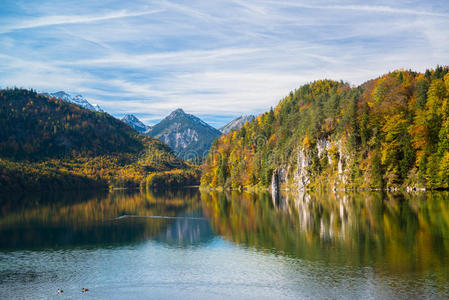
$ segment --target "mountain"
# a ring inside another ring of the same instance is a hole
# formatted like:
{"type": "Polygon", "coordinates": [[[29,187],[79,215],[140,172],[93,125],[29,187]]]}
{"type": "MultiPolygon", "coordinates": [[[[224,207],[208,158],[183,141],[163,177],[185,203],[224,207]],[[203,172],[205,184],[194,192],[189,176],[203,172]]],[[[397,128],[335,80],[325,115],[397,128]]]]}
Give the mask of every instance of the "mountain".
{"type": "Polygon", "coordinates": [[[193,115],[185,113],[182,109],[177,109],[159,123],[155,125],[145,133],[150,136],[158,139],[170,146],[179,157],[190,158],[190,157],[203,156],[209,149],[214,140],[221,135],[220,131],[212,127],[197,117],[193,115]]]}
{"type": "Polygon", "coordinates": [[[151,128],[151,126],[146,125],[138,119],[138,118],[131,114],[127,114],[120,120],[123,122],[127,124],[133,128],[135,130],[140,133],[144,133],[145,132],[151,128]]]}
{"type": "Polygon", "coordinates": [[[93,104],[94,110],[98,112],[106,112],[97,104],[93,104]]]}
{"type": "Polygon", "coordinates": [[[191,171],[184,162],[176,157],[170,148],[158,140],[141,135],[124,123],[106,113],[95,112],[59,98],[45,96],[29,90],[19,89],[0,90],[0,190],[10,190],[15,191],[27,189],[66,189],[96,187],[114,187],[146,185],[156,186],[164,182],[181,185],[184,178],[188,178],[191,185],[195,177],[195,171],[191,171]],[[165,181],[157,180],[162,175],[165,181]]]}
{"type": "Polygon", "coordinates": [[[319,80],[300,87],[281,100],[275,108],[259,116],[251,122],[247,123],[238,131],[221,136],[212,146],[208,157],[203,165],[202,185],[208,187],[241,188],[252,187],[271,188],[275,195],[281,189],[287,188],[296,190],[315,189],[419,189],[449,189],[449,67],[438,67],[424,73],[402,70],[394,71],[354,87],[347,83],[328,80],[319,80]]]}
{"type": "Polygon", "coordinates": [[[99,105],[95,104],[93,105],[86,99],[81,95],[80,94],[73,96],[63,91],[58,91],[60,92],[50,93],[43,93],[43,95],[51,97],[54,97],[69,102],[76,104],[82,107],[93,111],[104,112],[104,111],[99,105]]]}
{"type": "Polygon", "coordinates": [[[223,126],[218,129],[223,134],[227,134],[232,131],[234,130],[238,130],[247,122],[252,122],[250,121],[254,120],[255,116],[251,115],[243,115],[245,116],[241,116],[235,119],[223,126]]]}

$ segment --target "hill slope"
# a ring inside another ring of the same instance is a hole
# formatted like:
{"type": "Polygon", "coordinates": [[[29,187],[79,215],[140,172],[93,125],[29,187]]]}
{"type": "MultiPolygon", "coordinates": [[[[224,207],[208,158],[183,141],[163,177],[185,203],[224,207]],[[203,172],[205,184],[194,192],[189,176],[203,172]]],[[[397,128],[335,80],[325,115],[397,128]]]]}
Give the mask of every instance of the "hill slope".
{"type": "Polygon", "coordinates": [[[0,188],[13,190],[22,189],[94,186],[112,186],[137,185],[155,172],[167,172],[178,168],[186,170],[187,166],[172,153],[171,149],[159,141],[139,134],[122,122],[105,113],[95,112],[56,98],[49,98],[32,91],[20,89],[0,90],[0,188]]]}
{"type": "Polygon", "coordinates": [[[207,124],[200,119],[193,115],[187,114],[181,109],[177,109],[159,123],[155,125],[145,133],[150,136],[158,139],[170,146],[179,157],[188,158],[195,156],[202,156],[206,154],[214,140],[221,135],[221,132],[207,124]]]}
{"type": "Polygon", "coordinates": [[[71,156],[75,154],[94,156],[116,153],[135,153],[143,149],[142,138],[127,126],[113,117],[105,113],[97,113],[70,103],[54,98],[50,98],[25,90],[1,90],[0,95],[0,156],[18,160],[23,159],[38,159],[71,156]]]}
{"type": "Polygon", "coordinates": [[[244,125],[240,131],[235,131],[223,136],[212,146],[209,157],[203,167],[202,185],[210,187],[229,187],[238,188],[251,186],[272,187],[275,191],[285,187],[298,189],[317,188],[411,188],[415,187],[438,188],[449,188],[449,67],[438,67],[423,74],[410,71],[396,71],[367,82],[359,87],[352,87],[346,83],[327,80],[316,81],[301,87],[280,101],[276,108],[259,116],[253,121],[244,125]]]}

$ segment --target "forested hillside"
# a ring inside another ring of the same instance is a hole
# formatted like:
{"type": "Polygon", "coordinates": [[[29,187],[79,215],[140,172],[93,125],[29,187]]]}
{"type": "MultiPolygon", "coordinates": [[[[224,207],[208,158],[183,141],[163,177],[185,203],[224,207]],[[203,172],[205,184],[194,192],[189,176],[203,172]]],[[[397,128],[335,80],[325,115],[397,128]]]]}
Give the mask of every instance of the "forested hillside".
{"type": "Polygon", "coordinates": [[[251,186],[280,188],[289,187],[298,189],[315,188],[449,188],[449,67],[438,67],[433,70],[427,70],[424,74],[403,70],[395,71],[355,87],[343,82],[321,80],[307,84],[292,92],[273,109],[259,116],[240,130],[221,137],[213,144],[207,160],[203,166],[202,185],[208,187],[242,188],[251,186]]]}
{"type": "Polygon", "coordinates": [[[134,153],[143,149],[143,141],[136,133],[123,123],[108,114],[92,112],[77,105],[54,98],[50,98],[37,94],[32,91],[19,89],[0,90],[0,156],[18,160],[25,159],[39,159],[53,157],[65,157],[79,154],[91,156],[95,156],[116,153],[134,153]]]}
{"type": "MultiPolygon", "coordinates": [[[[139,134],[122,122],[105,113],[95,112],[56,98],[50,98],[29,90],[19,89],[0,90],[0,186],[4,190],[33,189],[53,189],[64,188],[136,186],[150,180],[158,172],[169,173],[176,169],[188,170],[190,168],[173,154],[170,148],[159,141],[139,134]]],[[[178,178],[179,172],[175,172],[178,178]]]]}

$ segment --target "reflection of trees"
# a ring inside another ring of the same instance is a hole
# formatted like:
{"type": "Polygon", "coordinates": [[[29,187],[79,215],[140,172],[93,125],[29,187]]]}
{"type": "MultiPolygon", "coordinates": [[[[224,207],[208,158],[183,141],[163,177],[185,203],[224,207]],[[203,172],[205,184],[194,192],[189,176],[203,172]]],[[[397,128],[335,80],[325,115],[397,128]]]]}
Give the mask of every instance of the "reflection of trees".
{"type": "Polygon", "coordinates": [[[435,192],[424,194],[405,195],[401,194],[361,193],[348,194],[330,193],[318,193],[285,195],[274,204],[269,194],[233,193],[213,193],[202,193],[205,213],[210,216],[213,229],[234,242],[266,249],[275,249],[299,257],[314,260],[323,260],[338,264],[367,265],[396,272],[413,271],[438,270],[448,276],[449,256],[449,192],[435,192]]]}
{"type": "MultiPolygon", "coordinates": [[[[113,220],[119,216],[127,215],[150,216],[172,216],[198,209],[200,205],[198,194],[195,190],[186,190],[161,193],[154,193],[150,191],[129,192],[123,191],[93,195],[81,202],[70,203],[66,201],[47,203],[20,210],[11,209],[10,213],[4,210],[0,219],[0,244],[4,247],[48,247],[64,245],[77,245],[121,243],[137,242],[160,234],[174,220],[166,219],[149,220],[140,218],[113,220]]],[[[49,194],[47,198],[53,198],[49,194]]]]}

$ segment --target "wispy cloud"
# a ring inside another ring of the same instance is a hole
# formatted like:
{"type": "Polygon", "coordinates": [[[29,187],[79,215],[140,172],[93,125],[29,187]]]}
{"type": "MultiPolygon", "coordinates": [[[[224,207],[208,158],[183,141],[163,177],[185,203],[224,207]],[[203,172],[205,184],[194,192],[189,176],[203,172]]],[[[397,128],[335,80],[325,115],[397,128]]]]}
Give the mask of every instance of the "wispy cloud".
{"type": "Polygon", "coordinates": [[[449,17],[449,13],[443,13],[430,11],[420,10],[416,10],[405,8],[400,8],[382,5],[323,5],[305,4],[293,2],[274,1],[266,2],[280,6],[287,6],[305,8],[310,9],[331,10],[335,11],[336,10],[353,11],[364,12],[377,13],[398,14],[411,15],[424,16],[449,17]]]}
{"type": "Polygon", "coordinates": [[[23,20],[0,29],[0,33],[5,33],[17,30],[29,29],[43,27],[59,25],[76,24],[85,24],[97,22],[104,21],[142,16],[158,13],[163,10],[151,10],[132,12],[125,10],[120,10],[106,13],[98,15],[53,15],[23,20]]]}
{"type": "Polygon", "coordinates": [[[421,71],[439,64],[448,64],[449,50],[449,3],[430,1],[422,3],[400,0],[387,6],[383,0],[376,0],[367,5],[352,0],[312,1],[235,0],[199,1],[139,0],[127,1],[109,0],[101,6],[92,2],[75,5],[71,2],[43,0],[37,5],[31,0],[25,0],[20,7],[12,0],[4,0],[0,5],[0,86],[20,86],[50,91],[61,90],[81,93],[94,103],[98,103],[109,112],[119,117],[126,113],[136,113],[149,123],[153,123],[176,108],[181,107],[219,126],[237,115],[263,112],[292,90],[307,82],[324,78],[347,81],[357,85],[368,79],[398,68],[410,68],[421,71]]]}

